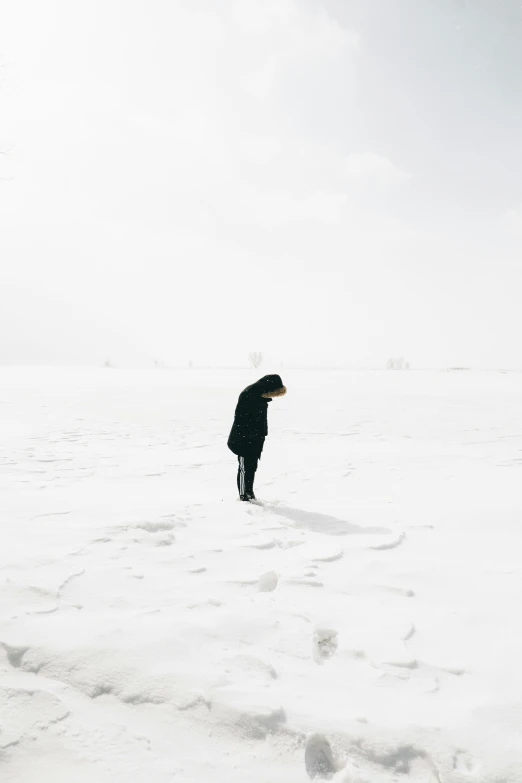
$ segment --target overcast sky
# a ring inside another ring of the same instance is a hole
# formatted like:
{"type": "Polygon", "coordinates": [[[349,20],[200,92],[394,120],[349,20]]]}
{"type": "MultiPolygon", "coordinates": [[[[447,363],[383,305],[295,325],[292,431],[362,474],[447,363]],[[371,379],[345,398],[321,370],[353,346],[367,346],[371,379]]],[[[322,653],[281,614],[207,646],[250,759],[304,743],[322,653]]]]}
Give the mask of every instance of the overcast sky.
{"type": "Polygon", "coordinates": [[[415,366],[522,367],[522,3],[503,0],[0,0],[0,151],[0,340],[0,362],[94,362],[207,361],[240,363],[251,349],[285,359],[336,360],[381,367],[390,356],[403,355],[415,366]]]}

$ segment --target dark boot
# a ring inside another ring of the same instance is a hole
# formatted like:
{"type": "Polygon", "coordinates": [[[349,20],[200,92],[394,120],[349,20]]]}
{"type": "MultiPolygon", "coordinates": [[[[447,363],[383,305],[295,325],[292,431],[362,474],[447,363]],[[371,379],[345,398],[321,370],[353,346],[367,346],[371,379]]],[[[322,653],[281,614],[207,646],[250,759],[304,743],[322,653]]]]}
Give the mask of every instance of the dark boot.
{"type": "Polygon", "coordinates": [[[258,464],[258,456],[248,456],[244,457],[239,455],[238,460],[238,466],[237,483],[240,499],[246,501],[255,500],[254,487],[254,479],[258,464]]]}

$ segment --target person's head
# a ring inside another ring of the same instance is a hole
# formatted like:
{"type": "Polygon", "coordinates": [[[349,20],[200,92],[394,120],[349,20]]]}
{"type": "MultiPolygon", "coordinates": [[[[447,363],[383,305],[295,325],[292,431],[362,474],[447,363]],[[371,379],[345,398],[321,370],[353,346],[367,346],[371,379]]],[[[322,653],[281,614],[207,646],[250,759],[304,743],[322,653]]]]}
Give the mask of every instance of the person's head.
{"type": "Polygon", "coordinates": [[[262,397],[269,399],[283,396],[288,392],[282,381],[281,377],[278,375],[266,375],[256,383],[262,388],[262,397]]]}

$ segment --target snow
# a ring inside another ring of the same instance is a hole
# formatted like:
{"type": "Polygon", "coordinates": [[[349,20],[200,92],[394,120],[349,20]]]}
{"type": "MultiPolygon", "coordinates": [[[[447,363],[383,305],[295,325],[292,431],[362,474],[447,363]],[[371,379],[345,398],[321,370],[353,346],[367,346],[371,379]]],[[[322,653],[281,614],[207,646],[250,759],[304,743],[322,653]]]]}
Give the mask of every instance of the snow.
{"type": "Polygon", "coordinates": [[[347,783],[515,783],[522,780],[522,636],[520,632],[522,481],[522,376],[508,373],[282,372],[289,394],[269,407],[270,432],[255,485],[262,504],[242,504],[236,500],[234,459],[225,446],[238,391],[253,379],[249,372],[4,369],[0,370],[0,552],[0,777],[3,783],[196,783],[304,783],[313,779],[347,783]]]}

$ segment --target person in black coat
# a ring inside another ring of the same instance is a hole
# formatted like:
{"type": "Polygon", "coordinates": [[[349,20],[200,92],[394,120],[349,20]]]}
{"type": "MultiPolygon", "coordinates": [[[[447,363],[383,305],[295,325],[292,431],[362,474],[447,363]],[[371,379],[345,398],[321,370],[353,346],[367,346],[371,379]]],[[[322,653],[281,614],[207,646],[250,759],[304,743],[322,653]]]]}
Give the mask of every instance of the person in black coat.
{"type": "Polygon", "coordinates": [[[264,440],[268,433],[267,418],[268,403],[275,397],[279,397],[285,395],[287,391],[279,375],[266,375],[255,383],[249,386],[242,391],[239,397],[235,412],[234,422],[228,440],[228,447],[238,458],[238,465],[237,483],[240,499],[244,501],[255,500],[254,489],[253,485],[255,474],[264,444],[264,440]]]}

